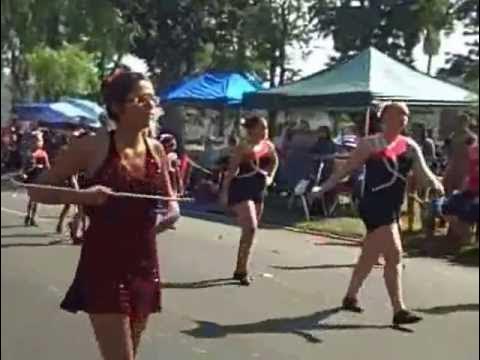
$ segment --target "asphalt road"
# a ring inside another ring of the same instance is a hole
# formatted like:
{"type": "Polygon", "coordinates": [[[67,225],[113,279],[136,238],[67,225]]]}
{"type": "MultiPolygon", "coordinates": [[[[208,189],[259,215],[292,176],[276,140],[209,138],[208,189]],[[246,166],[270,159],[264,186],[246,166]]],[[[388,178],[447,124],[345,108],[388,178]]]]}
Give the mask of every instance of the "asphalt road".
{"type": "MultiPolygon", "coordinates": [[[[404,332],[390,329],[391,314],[380,268],[375,269],[365,286],[361,299],[367,311],[361,315],[340,312],[338,308],[358,253],[358,247],[328,239],[276,229],[262,230],[255,250],[254,265],[256,281],[250,288],[242,288],[228,280],[232,273],[239,233],[236,228],[216,221],[205,221],[185,217],[176,231],[159,236],[158,241],[164,283],[164,313],[153,316],[143,342],[139,360],[165,359],[170,360],[245,360],[252,359],[275,360],[407,360],[473,360],[479,357],[479,268],[467,268],[438,260],[418,258],[408,259],[404,277],[406,297],[411,308],[424,312],[425,321],[404,332]]],[[[1,355],[3,360],[87,360],[99,358],[87,317],[65,313],[57,307],[72,279],[80,248],[72,246],[53,233],[58,208],[42,207],[39,228],[24,228],[22,224],[26,195],[2,190],[1,205],[1,355]]]]}

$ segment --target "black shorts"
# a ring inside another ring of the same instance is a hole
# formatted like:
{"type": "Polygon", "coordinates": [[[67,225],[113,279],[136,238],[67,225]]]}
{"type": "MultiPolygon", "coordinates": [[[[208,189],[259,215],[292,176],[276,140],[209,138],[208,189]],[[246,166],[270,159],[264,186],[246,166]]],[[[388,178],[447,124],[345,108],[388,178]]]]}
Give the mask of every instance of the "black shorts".
{"type": "Polygon", "coordinates": [[[25,175],[26,175],[25,183],[30,183],[35,182],[38,177],[43,173],[44,169],[45,168],[35,167],[27,171],[25,175]]]}
{"type": "Polygon", "coordinates": [[[252,201],[257,204],[263,203],[265,197],[266,191],[266,177],[263,175],[258,173],[258,174],[249,177],[239,178],[234,178],[231,183],[229,191],[229,206],[234,206],[246,201],[252,201]]]}
{"type": "Polygon", "coordinates": [[[396,223],[398,224],[400,220],[401,208],[402,203],[397,201],[393,201],[387,197],[373,196],[371,197],[366,197],[362,198],[359,204],[359,214],[361,219],[365,225],[368,233],[370,233],[383,226],[392,225],[396,223]]]}

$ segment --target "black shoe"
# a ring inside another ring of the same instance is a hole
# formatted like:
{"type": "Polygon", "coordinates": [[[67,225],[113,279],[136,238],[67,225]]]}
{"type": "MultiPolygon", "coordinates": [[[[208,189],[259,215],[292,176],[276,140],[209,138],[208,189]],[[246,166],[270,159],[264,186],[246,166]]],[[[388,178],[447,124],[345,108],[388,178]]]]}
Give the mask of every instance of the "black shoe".
{"type": "Polygon", "coordinates": [[[58,234],[62,234],[63,232],[63,228],[59,225],[57,225],[56,229],[56,233],[58,234]]]}
{"type": "Polygon", "coordinates": [[[31,220],[30,218],[30,226],[37,227],[38,227],[38,225],[36,221],[34,221],[36,220],[32,218],[31,220]]]}
{"type": "Polygon", "coordinates": [[[410,311],[406,310],[402,310],[397,312],[394,316],[393,321],[393,325],[396,326],[402,325],[413,324],[417,323],[423,320],[423,318],[417,315],[410,311]]]}
{"type": "Polygon", "coordinates": [[[352,298],[346,297],[343,299],[342,308],[343,310],[352,312],[357,313],[363,313],[364,311],[364,309],[359,306],[358,301],[359,300],[352,298]]]}
{"type": "Polygon", "coordinates": [[[250,286],[253,280],[247,273],[241,273],[235,272],[233,276],[234,281],[235,280],[238,280],[242,286],[250,286]]]}
{"type": "Polygon", "coordinates": [[[30,218],[28,216],[26,217],[25,218],[24,223],[25,227],[26,227],[30,226],[30,222],[31,222],[30,218]]]}

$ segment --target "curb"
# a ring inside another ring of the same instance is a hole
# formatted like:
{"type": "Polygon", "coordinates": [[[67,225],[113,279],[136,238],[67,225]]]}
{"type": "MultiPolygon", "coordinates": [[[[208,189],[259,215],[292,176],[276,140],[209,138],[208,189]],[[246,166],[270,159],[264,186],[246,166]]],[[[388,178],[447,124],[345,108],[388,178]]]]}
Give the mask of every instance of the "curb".
{"type": "MultiPolygon", "coordinates": [[[[291,232],[302,234],[325,237],[330,239],[335,240],[358,244],[361,245],[361,237],[342,236],[338,234],[297,228],[292,226],[287,226],[280,224],[270,223],[264,222],[265,225],[270,226],[277,226],[281,229],[291,232]]],[[[222,220],[231,219],[227,215],[223,215],[215,213],[205,212],[188,209],[182,211],[182,215],[189,216],[195,216],[204,217],[208,216],[209,218],[222,220]]]]}

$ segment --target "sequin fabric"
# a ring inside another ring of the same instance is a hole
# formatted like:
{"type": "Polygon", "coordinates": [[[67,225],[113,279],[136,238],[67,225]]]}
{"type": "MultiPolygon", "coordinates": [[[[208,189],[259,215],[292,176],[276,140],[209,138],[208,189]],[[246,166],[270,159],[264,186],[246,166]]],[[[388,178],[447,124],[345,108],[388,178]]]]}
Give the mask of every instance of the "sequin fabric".
{"type": "MultiPolygon", "coordinates": [[[[160,202],[154,200],[123,198],[112,198],[102,206],[85,208],[91,222],[86,232],[78,266],[74,280],[61,305],[63,309],[71,312],[84,311],[88,313],[122,313],[134,316],[144,316],[161,310],[161,295],[160,276],[155,237],[155,228],[157,216],[165,206],[160,202]]],[[[168,175],[163,165],[158,163],[150,152],[147,152],[145,178],[138,178],[130,175],[128,170],[121,162],[115,146],[113,134],[111,134],[110,149],[106,160],[95,176],[87,182],[86,186],[99,185],[107,186],[115,191],[148,194],[168,195],[168,175]]]]}

